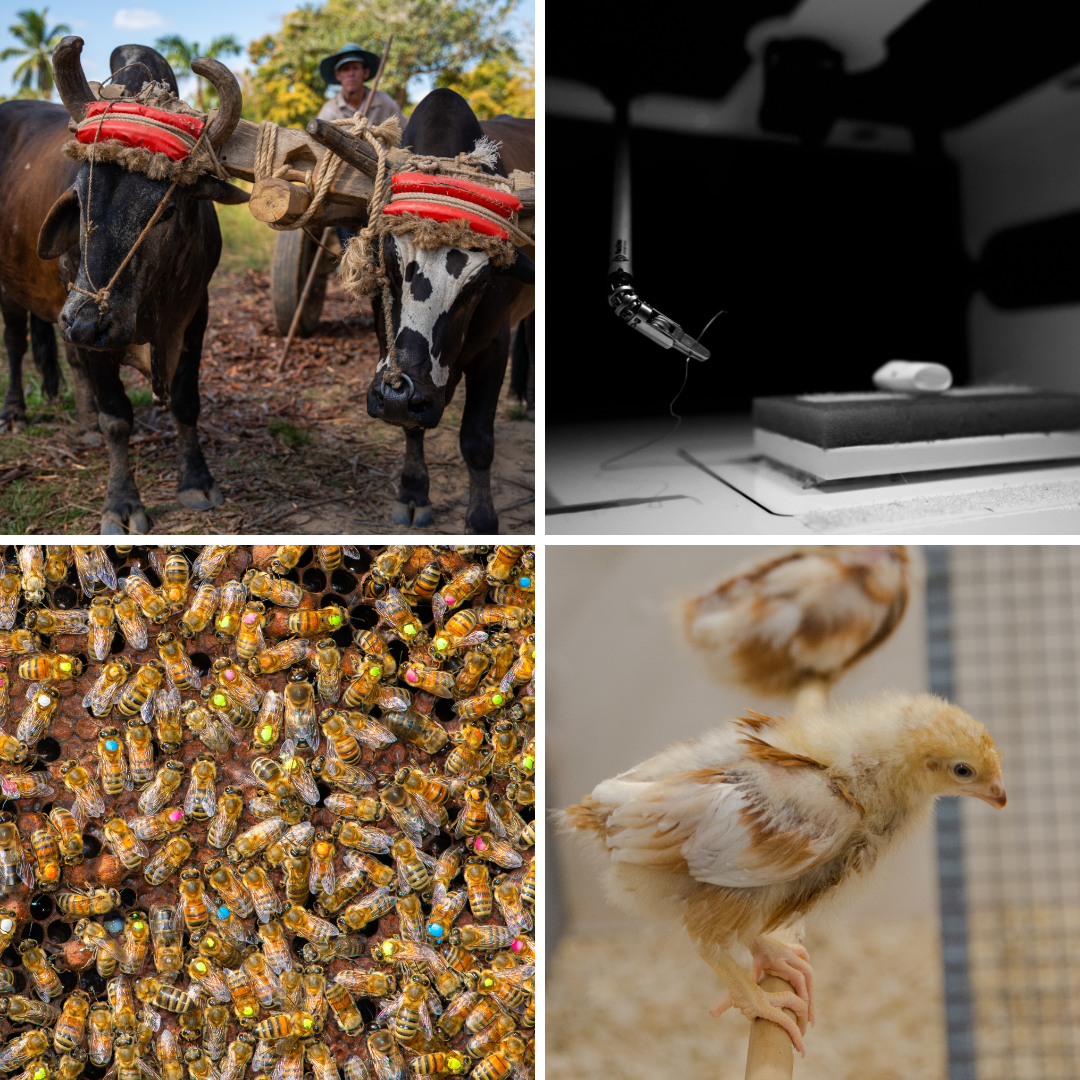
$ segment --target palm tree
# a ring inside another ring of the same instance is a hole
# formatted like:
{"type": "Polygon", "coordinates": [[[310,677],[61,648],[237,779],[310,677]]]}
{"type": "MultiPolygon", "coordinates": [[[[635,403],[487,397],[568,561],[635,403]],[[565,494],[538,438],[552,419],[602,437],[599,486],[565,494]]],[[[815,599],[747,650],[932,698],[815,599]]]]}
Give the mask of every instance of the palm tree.
{"type": "MultiPolygon", "coordinates": [[[[237,55],[243,50],[235,36],[230,34],[214,38],[206,50],[202,51],[198,42],[188,41],[179,35],[169,35],[159,38],[154,45],[166,58],[178,79],[191,74],[191,62],[196,58],[202,56],[216,60],[227,55],[237,55]]],[[[204,107],[204,91],[202,78],[196,75],[197,84],[196,107],[201,111],[207,111],[204,107]]]]}
{"type": "Polygon", "coordinates": [[[40,12],[30,9],[18,12],[19,22],[9,27],[9,32],[27,47],[23,48],[10,47],[0,52],[0,62],[19,56],[26,57],[13,72],[13,81],[17,83],[20,90],[31,90],[36,75],[37,91],[45,100],[51,100],[51,93],[54,85],[50,54],[64,34],[70,33],[71,29],[67,24],[61,23],[48,30],[46,19],[48,11],[47,7],[40,12]]]}

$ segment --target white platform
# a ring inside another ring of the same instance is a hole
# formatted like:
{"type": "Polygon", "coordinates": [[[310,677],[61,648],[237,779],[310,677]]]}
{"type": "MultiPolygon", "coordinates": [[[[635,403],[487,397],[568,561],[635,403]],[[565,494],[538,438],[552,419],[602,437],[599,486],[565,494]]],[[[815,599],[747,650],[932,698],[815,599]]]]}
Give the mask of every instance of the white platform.
{"type": "Polygon", "coordinates": [[[826,449],[770,430],[754,428],[754,445],[757,452],[823,480],[831,480],[936,470],[1073,459],[1080,459],[1080,431],[1011,434],[902,443],[849,446],[826,449]]]}

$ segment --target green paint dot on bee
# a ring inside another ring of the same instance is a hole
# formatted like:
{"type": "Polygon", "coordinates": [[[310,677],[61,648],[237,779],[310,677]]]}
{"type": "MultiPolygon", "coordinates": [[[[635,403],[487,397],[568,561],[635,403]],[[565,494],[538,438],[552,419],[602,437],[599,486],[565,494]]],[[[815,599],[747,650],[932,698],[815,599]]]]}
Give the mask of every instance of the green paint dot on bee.
{"type": "Polygon", "coordinates": [[[265,726],[259,730],[259,735],[260,739],[265,742],[273,742],[273,728],[270,726],[265,726]]]}
{"type": "Polygon", "coordinates": [[[140,921],[136,921],[132,923],[133,929],[140,931],[144,928],[144,924],[140,921]]]}
{"type": "Polygon", "coordinates": [[[38,1068],[33,1075],[34,1080],[43,1080],[47,1075],[47,1070],[43,1068],[38,1068]]]}
{"type": "Polygon", "coordinates": [[[340,624],[342,620],[340,615],[335,614],[330,617],[329,621],[331,625],[336,625],[340,624]]]}
{"type": "Polygon", "coordinates": [[[441,637],[436,640],[436,645],[438,649],[443,650],[448,647],[448,640],[443,637],[441,637]]]}
{"type": "Polygon", "coordinates": [[[62,671],[71,671],[71,664],[67,662],[62,662],[59,666],[62,671]]]}
{"type": "Polygon", "coordinates": [[[303,1022],[303,1026],[306,1028],[310,1028],[312,1025],[312,1021],[309,1019],[305,1019],[303,1022]]]}
{"type": "Polygon", "coordinates": [[[460,1059],[450,1057],[446,1062],[448,1070],[454,1071],[458,1071],[462,1068],[462,1063],[460,1059]]]}
{"type": "Polygon", "coordinates": [[[535,764],[535,759],[532,757],[525,757],[523,760],[523,765],[528,769],[533,769],[535,764]]]}
{"type": "Polygon", "coordinates": [[[225,696],[220,694],[213,695],[212,701],[215,706],[222,707],[226,704],[226,700],[225,696]]]}
{"type": "Polygon", "coordinates": [[[206,965],[201,962],[197,962],[195,966],[197,971],[202,972],[206,971],[206,965]]]}
{"type": "Polygon", "coordinates": [[[370,670],[370,673],[373,678],[379,678],[382,673],[382,669],[378,665],[374,665],[370,670]]]}
{"type": "Polygon", "coordinates": [[[493,704],[497,706],[501,705],[504,700],[503,694],[494,694],[491,699],[493,704]]]}
{"type": "Polygon", "coordinates": [[[417,634],[417,630],[414,624],[408,622],[403,628],[404,633],[408,636],[414,636],[417,634]]]}

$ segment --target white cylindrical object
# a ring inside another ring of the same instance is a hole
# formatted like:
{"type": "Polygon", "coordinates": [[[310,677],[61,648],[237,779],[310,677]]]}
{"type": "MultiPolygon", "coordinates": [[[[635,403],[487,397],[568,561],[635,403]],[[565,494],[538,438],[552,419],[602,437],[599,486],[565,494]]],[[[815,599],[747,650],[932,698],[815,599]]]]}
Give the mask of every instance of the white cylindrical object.
{"type": "Polygon", "coordinates": [[[935,393],[949,389],[952,384],[952,375],[950,370],[943,365],[935,363],[898,360],[891,360],[878,369],[873,376],[874,385],[879,389],[898,392],[935,393]]]}

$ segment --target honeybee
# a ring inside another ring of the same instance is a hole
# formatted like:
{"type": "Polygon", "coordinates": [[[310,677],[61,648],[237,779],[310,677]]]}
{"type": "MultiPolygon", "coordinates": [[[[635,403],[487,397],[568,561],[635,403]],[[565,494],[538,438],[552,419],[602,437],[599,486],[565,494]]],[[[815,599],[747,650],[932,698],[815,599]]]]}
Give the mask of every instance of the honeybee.
{"type": "MultiPolygon", "coordinates": [[[[217,1080],[217,1071],[208,1056],[196,1047],[192,1047],[185,1052],[185,1060],[190,1077],[194,1080],[217,1080]]],[[[136,1080],[136,1078],[124,1078],[118,1076],[117,1080],[136,1080]]]]}
{"type": "Polygon", "coordinates": [[[49,813],[49,820],[56,834],[59,851],[66,865],[75,865],[83,862],[83,839],[81,829],[72,814],[62,807],[54,807],[49,813]]]}
{"type": "Polygon", "coordinates": [[[333,813],[345,818],[368,821],[376,821],[381,818],[383,810],[382,802],[377,798],[335,792],[324,800],[324,806],[333,813]]]}
{"type": "MultiPolygon", "coordinates": [[[[534,604],[534,597],[532,592],[519,587],[516,583],[512,585],[502,585],[492,588],[489,593],[490,600],[495,604],[518,607],[526,607],[531,608],[534,604]]],[[[519,580],[532,581],[531,577],[524,575],[519,580]]]]}
{"type": "Polygon", "coordinates": [[[431,561],[421,568],[413,582],[403,590],[403,595],[410,604],[414,605],[431,599],[437,588],[442,576],[442,571],[437,561],[431,561]]]}
{"type": "Polygon", "coordinates": [[[392,840],[389,834],[377,828],[361,826],[351,821],[339,821],[334,824],[332,834],[335,839],[344,845],[359,851],[377,854],[384,854],[390,851],[392,840]]]}
{"type": "Polygon", "coordinates": [[[135,996],[143,1003],[177,1013],[185,1013],[195,1004],[191,996],[154,976],[148,976],[138,980],[135,985],[135,996]]]}
{"type": "Polygon", "coordinates": [[[347,1035],[355,1035],[363,1029],[363,1020],[351,995],[345,987],[335,981],[327,984],[324,989],[326,1002],[333,1011],[339,1027],[347,1035]]]}
{"type": "Polygon", "coordinates": [[[123,960],[123,951],[120,945],[109,935],[101,924],[84,917],[78,921],[74,930],[75,936],[79,938],[84,946],[95,954],[97,973],[103,978],[108,979],[115,973],[118,964],[123,960]]]}
{"type": "Polygon", "coordinates": [[[180,1047],[175,1034],[170,1028],[164,1028],[159,1035],[157,1043],[157,1055],[162,1067],[162,1073],[161,1080],[183,1080],[184,1072],[180,1054],[180,1047]]]}
{"type": "Polygon", "coordinates": [[[177,913],[174,908],[160,905],[151,905],[150,927],[154,956],[155,969],[163,975],[179,973],[182,963],[181,938],[177,913]]]}
{"type": "Polygon", "coordinates": [[[485,831],[472,838],[471,845],[472,849],[486,860],[495,863],[504,869],[514,869],[522,865],[522,858],[507,840],[495,836],[490,832],[485,831]]]}
{"type": "Polygon", "coordinates": [[[469,698],[456,701],[453,708],[459,719],[463,721],[475,720],[483,717],[506,705],[508,699],[505,691],[497,686],[486,690],[480,694],[469,698]]]}
{"type": "MultiPolygon", "coordinates": [[[[7,907],[0,907],[0,951],[6,950],[11,944],[17,929],[19,916],[17,910],[7,907]]],[[[4,987],[4,989],[12,990],[12,987],[4,987]]]]}
{"type": "Polygon", "coordinates": [[[5,798],[14,800],[50,798],[56,794],[56,789],[49,784],[47,774],[40,772],[33,772],[28,774],[13,774],[6,776],[0,775],[0,792],[5,798]]]}
{"type": "Polygon", "coordinates": [[[83,635],[88,633],[87,617],[89,612],[80,609],[62,610],[58,611],[45,608],[29,610],[25,617],[25,625],[27,630],[49,635],[63,634],[83,635]]]}
{"type": "Polygon", "coordinates": [[[282,924],[279,920],[274,919],[264,924],[257,924],[256,929],[267,963],[277,975],[292,968],[292,957],[288,942],[284,935],[282,924]]]}
{"type": "Polygon", "coordinates": [[[487,575],[490,581],[497,583],[502,583],[508,581],[512,571],[517,564],[519,558],[524,550],[524,546],[499,545],[487,560],[487,575]]]}
{"type": "Polygon", "coordinates": [[[149,943],[149,925],[146,915],[140,911],[128,912],[125,920],[122,949],[123,955],[119,965],[125,974],[138,974],[144,965],[149,943]]]}
{"type": "Polygon", "coordinates": [[[255,675],[268,675],[287,668],[298,662],[307,659],[310,651],[310,641],[303,637],[294,637],[283,640],[275,646],[260,648],[248,662],[248,670],[255,675]]]}
{"type": "Polygon", "coordinates": [[[29,1023],[51,1027],[61,1014],[61,1010],[55,1007],[39,1001],[34,1001],[18,994],[5,999],[0,999],[0,1018],[7,1018],[9,1022],[22,1024],[29,1023]]]}
{"type": "Polygon", "coordinates": [[[183,721],[196,735],[208,749],[221,753],[227,753],[233,744],[230,735],[218,720],[211,716],[209,712],[200,702],[190,700],[183,703],[180,710],[183,721]]]}
{"type": "Polygon", "coordinates": [[[153,697],[152,702],[148,701],[143,707],[142,714],[145,719],[152,710],[154,719],[155,733],[162,751],[168,754],[175,754],[179,752],[182,739],[182,729],[180,721],[181,700],[179,691],[171,684],[171,677],[167,673],[166,680],[168,684],[165,689],[159,689],[153,697]]]}
{"type": "Polygon", "coordinates": [[[25,629],[16,629],[6,633],[0,634],[0,656],[7,656],[37,653],[42,647],[41,639],[37,634],[25,629]]]}
{"type": "Polygon", "coordinates": [[[490,915],[492,908],[492,893],[487,866],[481,858],[472,857],[467,860],[463,873],[468,892],[468,897],[470,909],[475,919],[480,920],[490,915]]]}
{"type": "Polygon", "coordinates": [[[384,787],[380,796],[382,805],[396,824],[409,839],[418,846],[422,843],[425,822],[409,793],[404,787],[395,783],[384,787]]]}
{"type": "Polygon", "coordinates": [[[461,870],[463,849],[463,845],[453,845],[446,849],[439,855],[433,875],[435,883],[433,895],[436,902],[447,891],[451,882],[461,870]]]}
{"type": "Polygon", "coordinates": [[[115,816],[104,823],[103,830],[107,841],[112,847],[114,852],[126,869],[133,872],[139,869],[145,859],[149,858],[149,849],[133,832],[126,821],[121,816],[115,816]]]}
{"type": "Polygon", "coordinates": [[[22,587],[25,598],[29,604],[37,604],[43,602],[45,586],[44,567],[42,550],[40,545],[23,545],[17,551],[17,561],[22,573],[22,587]]]}
{"type": "Polygon", "coordinates": [[[120,905],[120,895],[116,889],[98,886],[85,889],[81,891],[61,892],[56,895],[56,906],[63,915],[77,919],[107,913],[120,905]]]}
{"type": "Polygon", "coordinates": [[[12,1072],[28,1061],[41,1055],[47,1050],[49,1042],[47,1035],[42,1031],[35,1029],[17,1037],[8,1042],[0,1053],[0,1071],[12,1072]]]}
{"type": "Polygon", "coordinates": [[[385,670],[380,658],[368,655],[356,671],[356,676],[345,688],[344,704],[350,708],[365,709],[375,700],[379,692],[380,682],[385,670]]]}
{"type": "Polygon", "coordinates": [[[192,867],[181,872],[180,877],[178,909],[189,932],[205,928],[209,921],[209,911],[199,871],[192,867]]]}
{"type": "Polygon", "coordinates": [[[342,653],[337,647],[332,638],[323,638],[316,643],[313,663],[317,673],[316,682],[320,698],[325,702],[336,703],[341,696],[342,670],[342,653]]]}
{"type": "Polygon", "coordinates": [[[494,878],[493,900],[508,929],[516,935],[525,930],[532,930],[533,921],[531,916],[522,905],[520,888],[514,880],[505,875],[494,878]]]}
{"type": "Polygon", "coordinates": [[[191,639],[206,628],[217,607],[220,591],[209,581],[204,581],[198,587],[189,606],[180,619],[180,633],[186,639],[191,639]]]}
{"type": "Polygon", "coordinates": [[[458,606],[480,590],[484,583],[484,570],[477,564],[469,564],[452,578],[450,582],[432,597],[432,610],[437,622],[441,624],[445,618],[447,611],[458,606]]]}
{"type": "Polygon", "coordinates": [[[398,637],[408,644],[422,644],[429,640],[421,622],[413,613],[405,599],[397,589],[389,588],[385,600],[376,600],[375,605],[380,617],[391,626],[398,637]]]}
{"type": "Polygon", "coordinates": [[[247,1032],[241,1032],[235,1040],[229,1044],[227,1055],[219,1074],[219,1080],[241,1080],[249,1062],[252,1058],[257,1040],[247,1032]]]}
{"type": "Polygon", "coordinates": [[[316,549],[316,554],[319,564],[323,571],[329,574],[341,567],[343,553],[354,559],[362,558],[362,553],[356,548],[351,546],[329,545],[318,545],[316,549]]]}
{"type": "Polygon", "coordinates": [[[184,837],[171,837],[162,848],[146,865],[143,872],[145,880],[152,886],[160,885],[172,875],[189,856],[193,849],[191,843],[184,837]]]}
{"type": "Polygon", "coordinates": [[[455,823],[454,837],[469,836],[476,836],[487,827],[496,835],[502,838],[505,834],[505,829],[500,818],[493,808],[488,797],[488,791],[479,778],[473,778],[466,789],[464,806],[455,823]]]}
{"type": "Polygon", "coordinates": [[[90,1012],[90,995],[84,990],[75,989],[69,994],[53,1030],[53,1049],[58,1053],[68,1052],[76,1049],[81,1041],[86,1025],[86,1017],[90,1012]]]}
{"type": "Polygon", "coordinates": [[[61,857],[59,845],[52,829],[46,826],[34,830],[30,836],[30,846],[35,862],[35,878],[39,888],[47,892],[53,891],[59,887],[61,872],[61,857]]]}
{"type": "Polygon", "coordinates": [[[449,672],[410,663],[406,668],[404,674],[405,680],[412,689],[425,691],[435,696],[448,699],[453,697],[455,688],[453,675],[449,672]]]}
{"type": "Polygon", "coordinates": [[[238,836],[233,844],[227,846],[226,851],[229,861],[235,863],[252,858],[279,838],[287,829],[286,823],[279,817],[267,819],[249,828],[238,836]]]}
{"type": "Polygon", "coordinates": [[[188,562],[181,548],[176,546],[165,547],[165,557],[163,561],[156,551],[151,551],[150,558],[162,582],[159,592],[169,608],[170,613],[180,612],[186,600],[190,573],[188,562]]]}
{"type": "MultiPolygon", "coordinates": [[[[103,605],[108,604],[128,647],[139,651],[147,646],[148,634],[146,623],[135,601],[129,596],[125,595],[110,601],[100,598],[91,603],[91,617],[101,636],[99,640],[103,640],[106,629],[106,613],[103,605]]],[[[108,626],[110,646],[112,641],[111,622],[108,626]]]]}
{"type": "Polygon", "coordinates": [[[238,545],[205,545],[192,565],[192,575],[196,581],[210,580],[217,577],[225,565],[228,558],[236,549],[238,545]]]}
{"type": "Polygon", "coordinates": [[[504,676],[499,685],[504,694],[513,688],[528,683],[533,677],[535,666],[535,635],[531,634],[524,637],[516,659],[504,676]]]}
{"type": "Polygon", "coordinates": [[[165,667],[160,661],[152,660],[141,666],[132,679],[124,688],[116,704],[118,711],[125,716],[133,716],[140,713],[149,722],[155,692],[160,688],[165,674],[165,667]]]}
{"type": "Polygon", "coordinates": [[[304,970],[303,985],[304,991],[301,1009],[315,1018],[318,1025],[322,1026],[328,1011],[328,1007],[325,995],[326,980],[321,965],[309,965],[304,970]]]}
{"type": "Polygon", "coordinates": [[[438,753],[446,744],[450,737],[442,727],[415,709],[410,708],[400,711],[384,712],[380,722],[399,739],[413,743],[429,754],[438,753]]]}
{"type": "Polygon", "coordinates": [[[504,1039],[497,1049],[478,1063],[470,1074],[475,1080],[500,1080],[511,1072],[524,1056],[524,1043],[516,1036],[512,1035],[504,1039]]]}
{"type": "MultiPolygon", "coordinates": [[[[236,636],[241,626],[241,612],[246,611],[247,589],[238,581],[232,580],[223,585],[219,596],[218,611],[215,621],[215,637],[224,644],[232,641],[236,636]]],[[[261,603],[256,602],[251,609],[252,619],[261,639],[261,616],[265,609],[261,603]]]]}
{"type": "Polygon", "coordinates": [[[4,567],[0,563],[0,629],[9,630],[13,627],[17,613],[18,599],[21,588],[21,576],[14,567],[4,567]]]}
{"type": "Polygon", "coordinates": [[[455,690],[459,696],[470,694],[476,688],[481,678],[490,666],[491,660],[487,653],[480,649],[473,649],[467,653],[462,664],[455,677],[455,690]]]}
{"type": "Polygon", "coordinates": [[[431,883],[435,860],[420,850],[406,836],[400,836],[393,841],[391,851],[398,875],[399,885],[402,890],[411,889],[417,892],[423,892],[431,883]]]}
{"type": "Polygon", "coordinates": [[[290,581],[273,577],[268,573],[252,568],[243,575],[242,582],[253,595],[281,607],[297,607],[303,598],[303,589],[298,585],[290,581]]]}
{"type": "Polygon", "coordinates": [[[362,752],[360,745],[350,730],[342,714],[337,712],[330,712],[322,722],[320,726],[334,757],[347,765],[354,765],[360,760],[362,752]]]}
{"type": "MultiPolygon", "coordinates": [[[[205,1023],[203,1037],[203,1049],[206,1055],[213,1061],[219,1060],[225,1052],[229,1018],[229,1013],[224,998],[211,1001],[204,1013],[205,1023]]],[[[169,1080],[164,1075],[162,1080],[169,1080]]],[[[161,1054],[159,1045],[159,1059],[161,1054]]]]}
{"type": "Polygon", "coordinates": [[[53,998],[59,998],[63,993],[63,987],[49,957],[33,938],[27,938],[19,943],[18,948],[23,966],[28,973],[38,996],[47,1003],[53,998]]]}
{"type": "Polygon", "coordinates": [[[83,672],[83,662],[76,657],[63,653],[52,654],[40,653],[21,661],[18,668],[19,676],[28,681],[58,681],[78,678],[83,672]]]}
{"type": "Polygon", "coordinates": [[[150,622],[164,623],[169,614],[169,606],[158,592],[154,590],[144,573],[135,565],[122,583],[123,590],[136,603],[143,614],[150,622]]]}
{"type": "Polygon", "coordinates": [[[25,742],[4,734],[0,732],[0,759],[14,763],[20,763],[28,757],[29,748],[25,742]]]}
{"type": "Polygon", "coordinates": [[[366,630],[357,632],[354,636],[355,643],[362,652],[369,656],[373,656],[381,662],[385,677],[392,678],[396,671],[397,662],[390,650],[385,638],[375,630],[366,630]]]}
{"type": "Polygon", "coordinates": [[[138,802],[138,809],[142,815],[151,815],[162,809],[169,801],[181,782],[184,772],[184,766],[182,762],[170,759],[160,766],[153,782],[141,792],[138,802]]]}
{"type": "Polygon", "coordinates": [[[113,1021],[111,1007],[106,1002],[98,1002],[91,1008],[88,1019],[88,1043],[90,1060],[97,1065],[104,1065],[111,1059],[113,1051],[113,1021]]]}
{"type": "Polygon", "coordinates": [[[153,758],[154,754],[150,729],[146,721],[139,717],[128,721],[125,726],[124,739],[128,754],[128,774],[132,784],[147,785],[153,777],[153,758]]]}
{"type": "Polygon", "coordinates": [[[266,873],[259,864],[245,863],[238,868],[241,873],[244,887],[251,896],[258,919],[263,923],[269,922],[273,916],[280,913],[282,905],[274,887],[266,873]]]}
{"type": "Polygon", "coordinates": [[[111,727],[102,730],[97,743],[96,755],[99,759],[99,773],[104,793],[114,797],[124,790],[131,790],[133,786],[120,739],[120,733],[118,729],[111,727]]]}
{"type": "Polygon", "coordinates": [[[415,893],[410,893],[397,900],[395,906],[399,921],[399,932],[402,937],[415,941],[422,941],[425,935],[423,919],[423,911],[419,900],[415,893]]]}
{"type": "Polygon", "coordinates": [[[512,1017],[500,1012],[492,1020],[489,1024],[467,1041],[467,1047],[470,1053],[479,1057],[483,1057],[491,1053],[505,1037],[516,1029],[516,1022],[512,1017]]]}
{"type": "Polygon", "coordinates": [[[466,890],[458,890],[454,892],[446,892],[445,888],[434,893],[432,908],[428,916],[427,933],[438,943],[443,943],[447,940],[453,924],[464,907],[467,894],[466,890]]]}
{"type": "Polygon", "coordinates": [[[46,545],[44,553],[44,576],[50,584],[60,584],[64,579],[71,561],[71,550],[69,545],[46,545]]]}
{"type": "Polygon", "coordinates": [[[433,638],[430,651],[440,659],[446,659],[451,652],[463,648],[471,648],[486,641],[488,637],[486,631],[476,629],[478,617],[473,609],[462,609],[450,617],[433,638]]]}
{"type": "MultiPolygon", "coordinates": [[[[320,915],[332,914],[340,909],[362,890],[366,874],[362,867],[350,868],[342,877],[336,877],[333,892],[323,892],[315,906],[316,913],[320,915]]],[[[351,855],[357,853],[347,853],[351,855]]]]}
{"type": "Polygon", "coordinates": [[[410,1066],[416,1075],[433,1075],[446,1072],[451,1075],[463,1075],[469,1060],[468,1056],[455,1051],[447,1051],[423,1055],[413,1058],[410,1062],[410,1066]]]}
{"type": "Polygon", "coordinates": [[[184,803],[184,811],[198,821],[206,821],[216,812],[216,786],[217,764],[215,757],[207,753],[199,753],[193,765],[184,803]]]}
{"type": "Polygon", "coordinates": [[[314,690],[311,683],[303,679],[303,672],[292,672],[284,692],[284,709],[283,716],[285,736],[296,743],[303,742],[313,750],[317,749],[319,740],[318,730],[315,719],[315,699],[314,690]]]}
{"type": "Polygon", "coordinates": [[[481,729],[464,723],[460,729],[449,734],[449,738],[456,744],[444,763],[444,769],[447,774],[463,776],[478,772],[481,750],[484,740],[484,733],[481,729]]]}
{"type": "Polygon", "coordinates": [[[253,736],[253,746],[258,749],[268,749],[276,743],[280,732],[284,706],[283,696],[275,690],[267,690],[254,725],[253,736]]]}
{"type": "Polygon", "coordinates": [[[338,928],[328,921],[318,918],[305,909],[294,904],[284,914],[282,920],[285,927],[294,933],[310,941],[318,943],[325,942],[339,934],[338,928]]]}
{"type": "Polygon", "coordinates": [[[374,1030],[368,1035],[367,1044],[369,1057],[378,1080],[404,1080],[405,1072],[405,1062],[394,1036],[390,1032],[383,1030],[374,1030]]]}
{"type": "Polygon", "coordinates": [[[450,783],[440,776],[433,774],[426,774],[418,770],[407,767],[399,770],[395,777],[395,783],[406,790],[422,816],[433,828],[438,829],[446,826],[447,816],[444,806],[451,793],[450,783]]]}
{"type": "Polygon", "coordinates": [[[75,803],[73,807],[73,814],[80,827],[84,827],[87,819],[101,817],[105,811],[105,802],[92,777],[74,758],[62,763],[60,769],[61,777],[66,788],[75,795],[75,803]]]}
{"type": "Polygon", "coordinates": [[[331,787],[354,791],[360,788],[373,785],[374,779],[361,768],[346,765],[333,753],[319,756],[312,761],[311,768],[313,775],[321,779],[331,787]]]}
{"type": "Polygon", "coordinates": [[[229,867],[223,864],[216,858],[205,864],[203,869],[209,883],[225,901],[233,912],[242,918],[251,914],[253,910],[251,898],[229,867]]]}
{"type": "Polygon", "coordinates": [[[153,814],[140,816],[132,819],[129,824],[133,833],[141,840],[157,840],[186,826],[186,814],[178,808],[168,808],[153,814]]]}
{"type": "Polygon", "coordinates": [[[207,843],[211,846],[220,850],[226,846],[232,838],[243,811],[244,802],[242,788],[227,785],[218,804],[216,813],[208,826],[207,843]]]}
{"type": "Polygon", "coordinates": [[[335,888],[335,877],[334,862],[336,847],[333,837],[330,833],[318,832],[311,850],[310,870],[307,885],[311,892],[333,893],[335,888]]]}
{"type": "Polygon", "coordinates": [[[181,690],[193,689],[198,690],[201,685],[200,677],[182,645],[172,633],[163,630],[157,637],[159,656],[172,681],[172,685],[181,690]]]}
{"type": "Polygon", "coordinates": [[[29,705],[23,713],[17,726],[16,739],[30,746],[34,745],[43,737],[58,706],[60,697],[59,692],[54,686],[38,686],[30,688],[33,692],[29,694],[29,705]]]}
{"type": "Polygon", "coordinates": [[[72,545],[72,552],[77,573],[82,590],[87,596],[91,596],[105,588],[114,591],[118,588],[114,568],[108,558],[104,547],[99,545],[72,545]]]}

